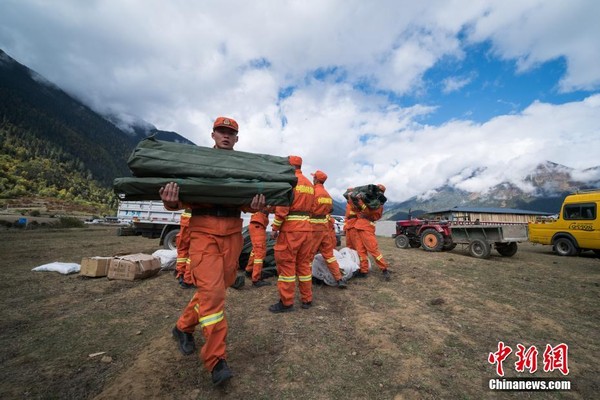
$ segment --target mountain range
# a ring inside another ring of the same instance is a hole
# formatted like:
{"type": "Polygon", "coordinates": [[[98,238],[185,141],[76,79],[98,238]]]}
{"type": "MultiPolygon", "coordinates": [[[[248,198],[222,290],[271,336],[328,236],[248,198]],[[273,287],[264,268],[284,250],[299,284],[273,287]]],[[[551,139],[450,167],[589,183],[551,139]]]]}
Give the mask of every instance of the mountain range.
{"type": "Polygon", "coordinates": [[[127,160],[137,143],[148,135],[155,135],[158,139],[194,144],[175,132],[160,131],[151,124],[142,121],[126,128],[114,117],[100,115],[86,105],[0,50],[0,200],[27,197],[57,198],[69,202],[114,208],[116,201],[111,188],[114,178],[122,176],[130,176],[127,160]]]}
{"type": "MultiPolygon", "coordinates": [[[[445,185],[400,203],[387,203],[384,218],[392,220],[406,219],[409,211],[414,216],[428,212],[445,210],[456,207],[489,207],[508,208],[553,213],[559,213],[561,205],[566,195],[575,191],[600,188],[600,166],[586,169],[581,171],[552,162],[548,161],[538,165],[528,175],[524,176],[520,185],[510,182],[504,182],[494,186],[483,192],[471,192],[459,189],[450,185],[445,185]]],[[[480,171],[474,174],[471,178],[476,178],[480,171]]]]}
{"type": "MultiPolygon", "coordinates": [[[[138,142],[148,136],[153,135],[162,140],[194,144],[177,133],[158,130],[153,124],[141,120],[128,124],[113,115],[100,115],[85,104],[0,50],[0,161],[0,201],[22,197],[45,197],[115,209],[116,198],[112,192],[113,178],[132,175],[127,166],[127,159],[138,142]]],[[[402,202],[386,202],[384,219],[406,219],[409,210],[413,215],[461,206],[515,208],[556,213],[565,195],[579,189],[600,187],[600,166],[581,171],[548,161],[539,165],[523,177],[521,184],[504,182],[483,192],[468,192],[449,183],[402,202]]],[[[344,215],[345,201],[334,200],[334,214],[344,215]]],[[[475,171],[473,177],[484,171],[475,171]]]]}

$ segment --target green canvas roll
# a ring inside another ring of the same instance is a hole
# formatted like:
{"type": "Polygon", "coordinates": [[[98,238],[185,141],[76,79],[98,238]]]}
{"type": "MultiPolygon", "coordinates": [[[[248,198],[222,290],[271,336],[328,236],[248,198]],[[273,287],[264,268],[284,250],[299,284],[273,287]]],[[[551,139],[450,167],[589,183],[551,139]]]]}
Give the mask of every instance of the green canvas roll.
{"type": "Polygon", "coordinates": [[[376,185],[372,184],[368,184],[370,185],[359,186],[345,192],[343,195],[347,200],[352,201],[358,207],[358,202],[357,195],[360,193],[363,197],[363,203],[370,209],[376,209],[384,205],[387,200],[380,188],[376,185]]]}
{"type": "Polygon", "coordinates": [[[250,180],[256,179],[265,182],[287,182],[294,186],[297,182],[294,167],[290,165],[287,157],[251,153],[239,151],[226,150],[162,141],[151,137],[143,140],[136,146],[128,161],[128,165],[135,177],[192,177],[215,178],[232,178],[250,180]]]}
{"type": "Polygon", "coordinates": [[[238,206],[249,205],[256,194],[264,194],[267,205],[280,206],[287,206],[291,204],[293,189],[288,182],[263,182],[255,180],[251,180],[204,178],[196,178],[192,177],[186,178],[150,177],[126,177],[115,179],[113,184],[114,190],[121,200],[129,201],[152,200],[160,200],[159,189],[170,182],[176,182],[179,186],[179,194],[180,200],[186,203],[232,205],[238,206]]]}

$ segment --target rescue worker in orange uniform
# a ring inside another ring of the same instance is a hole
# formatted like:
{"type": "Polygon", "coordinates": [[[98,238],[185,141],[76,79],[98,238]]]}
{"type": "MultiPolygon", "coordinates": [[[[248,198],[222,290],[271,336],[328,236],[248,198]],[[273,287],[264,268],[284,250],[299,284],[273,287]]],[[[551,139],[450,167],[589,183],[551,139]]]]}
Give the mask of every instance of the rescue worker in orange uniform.
{"type": "Polygon", "coordinates": [[[251,217],[248,229],[252,246],[252,250],[245,270],[247,276],[251,277],[253,286],[256,287],[262,287],[272,284],[269,282],[263,280],[261,276],[264,259],[267,253],[266,240],[267,242],[266,228],[269,222],[269,213],[273,211],[273,207],[265,207],[265,209],[254,213],[251,217]]]}
{"type": "MultiPolygon", "coordinates": [[[[368,208],[361,199],[361,194],[358,194],[360,210],[357,215],[358,217],[354,228],[357,234],[356,244],[360,259],[360,269],[354,276],[363,278],[368,276],[369,271],[368,254],[374,257],[376,263],[382,272],[383,277],[386,281],[390,281],[390,274],[387,263],[379,250],[377,240],[375,234],[375,221],[379,220],[383,213],[383,206],[373,209],[368,208]]],[[[385,192],[386,187],[378,183],[378,186],[382,192],[385,192]]]]}
{"type": "MultiPolygon", "coordinates": [[[[358,250],[355,243],[357,239],[356,232],[354,228],[356,223],[357,215],[357,210],[349,199],[346,205],[345,215],[344,228],[346,239],[346,247],[351,248],[349,249],[358,250]]],[[[352,188],[347,188],[348,191],[352,190],[352,188]]]]}
{"type": "Polygon", "coordinates": [[[189,224],[189,220],[191,217],[191,209],[187,209],[181,214],[180,221],[180,230],[176,238],[176,249],[177,253],[176,264],[176,279],[178,279],[179,284],[183,289],[193,288],[194,286],[191,280],[189,253],[189,243],[190,239],[189,224]]]}
{"type": "Polygon", "coordinates": [[[302,308],[307,309],[312,306],[312,269],[311,265],[312,237],[312,227],[310,221],[310,216],[313,210],[314,196],[314,188],[310,180],[303,175],[301,170],[302,158],[298,156],[289,156],[290,164],[296,168],[295,173],[298,181],[293,193],[293,201],[289,207],[283,206],[275,206],[275,216],[272,226],[272,237],[277,239],[274,249],[278,275],[278,290],[280,298],[279,302],[269,306],[269,312],[278,313],[292,311],[297,279],[302,303],[302,308]]]}
{"type": "Polygon", "coordinates": [[[316,253],[320,253],[323,257],[330,272],[337,283],[337,285],[341,290],[348,287],[341,273],[339,265],[333,252],[336,244],[335,231],[332,238],[331,231],[332,227],[331,220],[331,213],[333,209],[333,200],[327,191],[324,187],[324,183],[327,179],[327,175],[322,171],[318,170],[311,175],[313,176],[314,194],[314,200],[313,213],[310,220],[313,228],[313,245],[311,253],[310,263],[316,253]]]}
{"type": "MultiPolygon", "coordinates": [[[[192,215],[189,221],[190,239],[189,253],[191,278],[197,290],[193,297],[182,313],[173,329],[173,336],[178,340],[179,348],[184,355],[191,355],[195,350],[193,333],[197,324],[201,325],[205,341],[200,352],[205,368],[211,372],[213,385],[221,385],[228,381],[233,375],[226,362],[226,339],[228,328],[224,312],[226,290],[236,279],[243,239],[241,234],[242,226],[240,211],[257,211],[265,207],[265,196],[259,193],[251,199],[250,206],[241,207],[227,207],[216,204],[185,204],[179,200],[179,186],[174,182],[170,182],[160,189],[159,193],[165,207],[170,210],[192,208],[192,215]]],[[[214,122],[212,136],[217,149],[232,150],[238,139],[238,123],[231,118],[219,117],[214,122]]]]}

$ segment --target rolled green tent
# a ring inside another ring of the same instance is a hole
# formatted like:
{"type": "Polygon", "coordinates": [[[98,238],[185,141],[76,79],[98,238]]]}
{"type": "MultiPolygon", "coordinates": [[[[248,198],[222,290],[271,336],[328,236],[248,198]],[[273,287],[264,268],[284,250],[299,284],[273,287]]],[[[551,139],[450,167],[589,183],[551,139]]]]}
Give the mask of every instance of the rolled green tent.
{"type": "Polygon", "coordinates": [[[376,209],[384,205],[387,200],[380,188],[374,184],[368,184],[370,185],[358,186],[346,191],[343,195],[347,200],[351,201],[358,206],[358,201],[357,196],[359,193],[362,194],[364,204],[371,209],[376,209]]]}
{"type": "Polygon", "coordinates": [[[255,179],[266,182],[287,182],[294,186],[297,182],[294,167],[290,165],[287,157],[283,157],[263,154],[218,149],[158,140],[152,136],[141,141],[134,150],[128,160],[128,165],[135,177],[191,177],[214,178],[231,178],[251,180],[255,179]]]}
{"type": "Polygon", "coordinates": [[[253,197],[257,194],[264,194],[268,205],[279,206],[287,206],[291,204],[293,188],[289,182],[265,182],[257,180],[204,178],[192,177],[179,178],[161,177],[126,177],[115,179],[113,185],[114,191],[120,199],[125,201],[160,200],[159,189],[170,182],[178,183],[180,200],[186,203],[205,204],[215,204],[236,206],[249,205],[253,197]]]}

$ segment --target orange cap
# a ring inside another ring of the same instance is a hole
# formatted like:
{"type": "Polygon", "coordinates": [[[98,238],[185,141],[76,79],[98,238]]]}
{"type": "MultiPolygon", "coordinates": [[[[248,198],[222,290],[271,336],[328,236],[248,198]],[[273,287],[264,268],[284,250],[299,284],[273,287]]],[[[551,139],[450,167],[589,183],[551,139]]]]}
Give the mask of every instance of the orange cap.
{"type": "Polygon", "coordinates": [[[238,133],[238,124],[234,119],[226,117],[218,117],[215,121],[213,126],[213,130],[214,130],[220,127],[225,127],[233,130],[238,133]]]}
{"type": "Polygon", "coordinates": [[[290,165],[297,167],[301,167],[302,165],[302,158],[299,156],[290,155],[288,158],[289,160],[290,165]]]}
{"type": "Polygon", "coordinates": [[[385,193],[386,188],[383,184],[379,184],[377,185],[383,193],[384,191],[385,193]]]}
{"type": "Polygon", "coordinates": [[[318,170],[313,173],[310,174],[315,177],[318,182],[324,183],[327,179],[327,175],[322,171],[318,170]]]}

